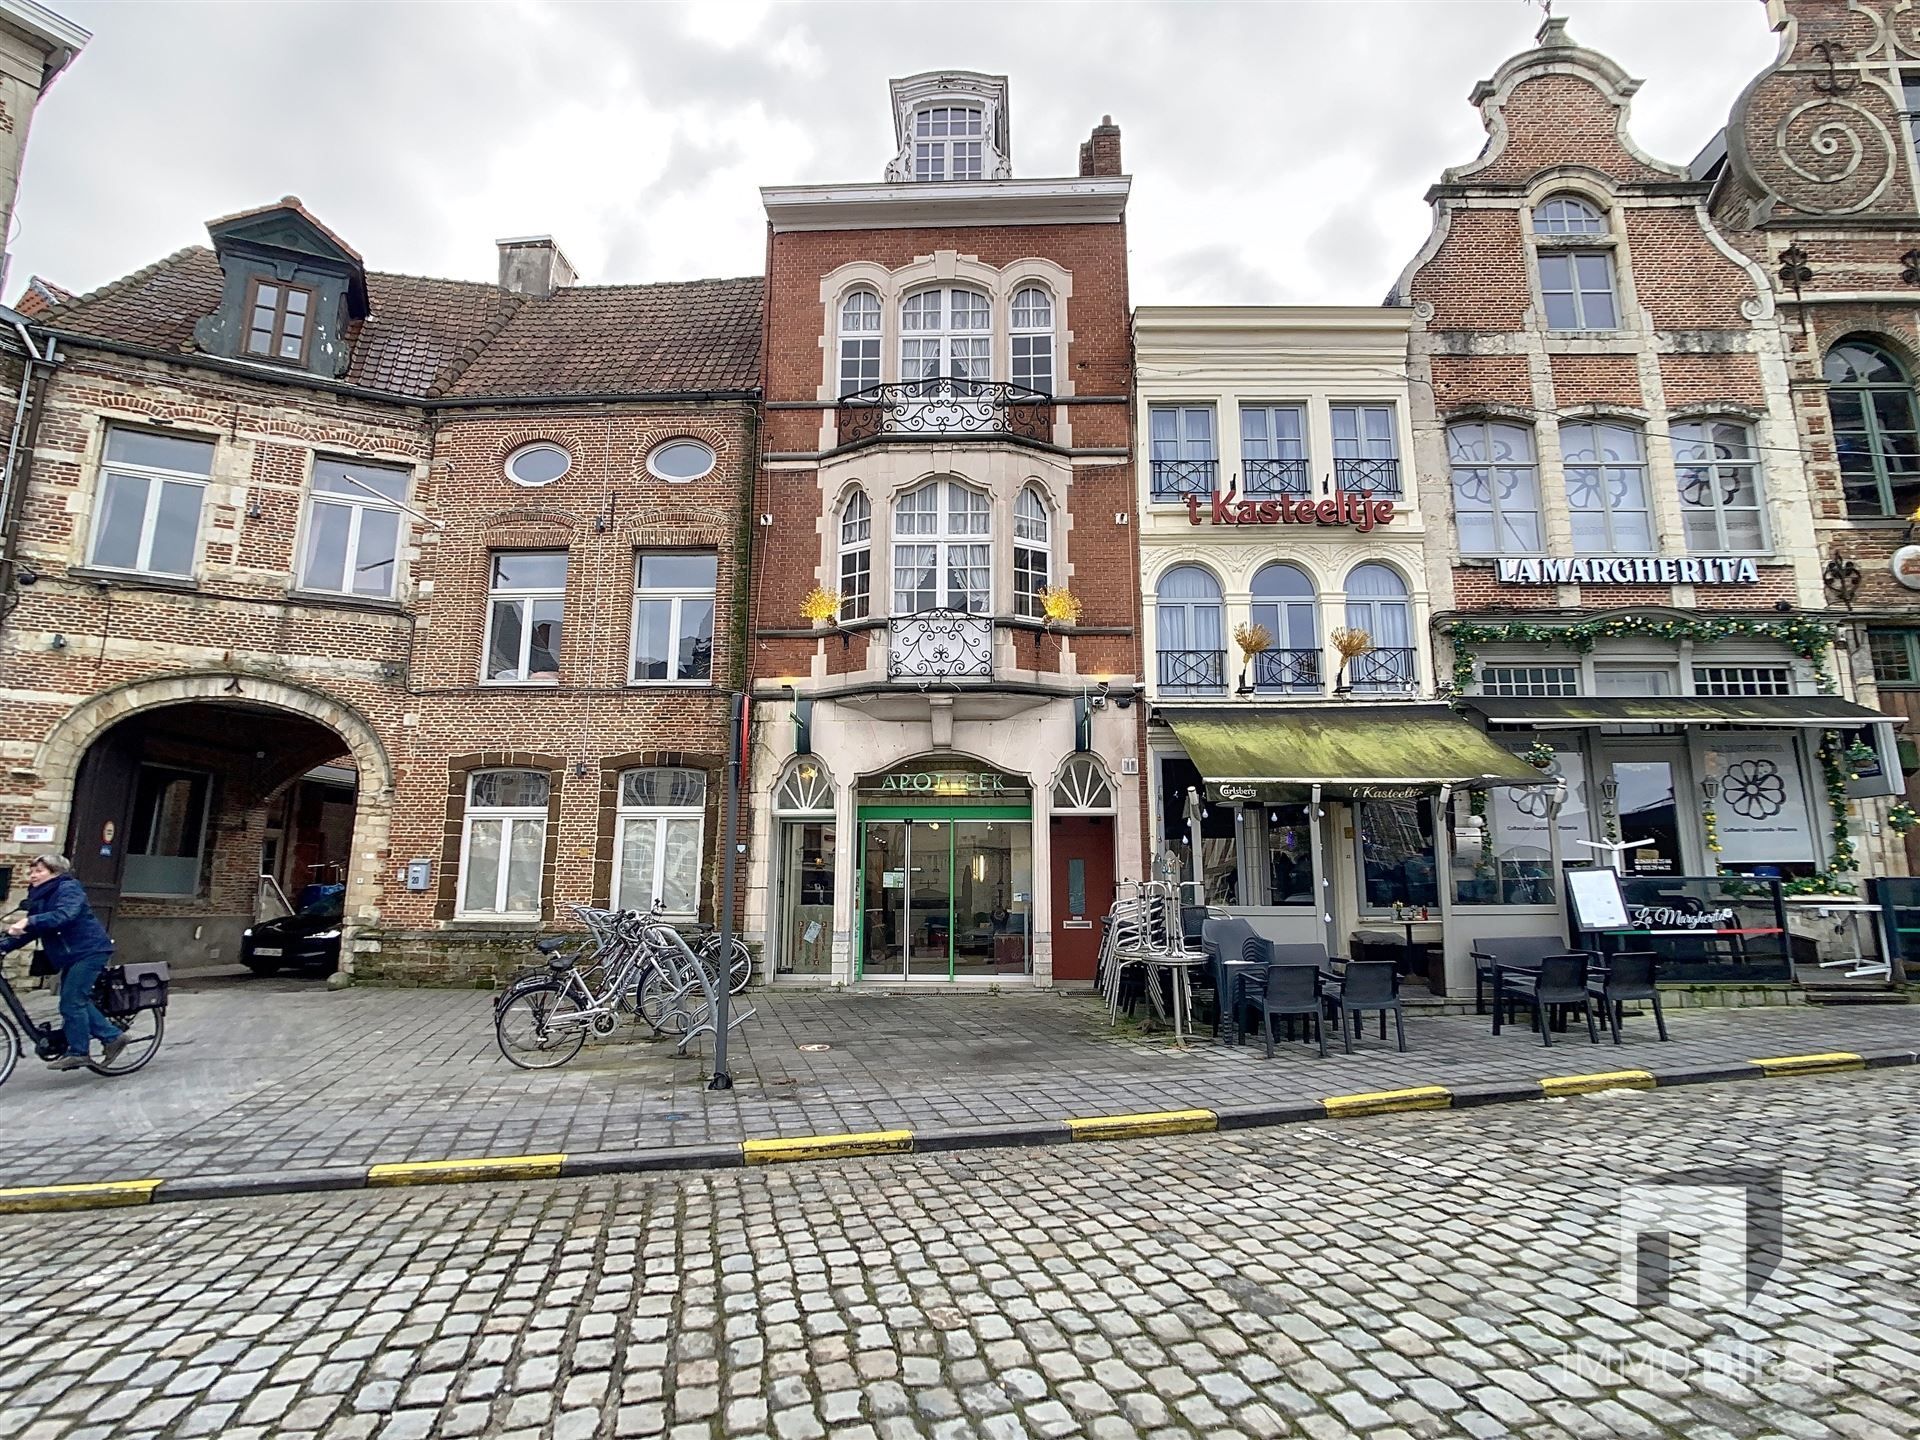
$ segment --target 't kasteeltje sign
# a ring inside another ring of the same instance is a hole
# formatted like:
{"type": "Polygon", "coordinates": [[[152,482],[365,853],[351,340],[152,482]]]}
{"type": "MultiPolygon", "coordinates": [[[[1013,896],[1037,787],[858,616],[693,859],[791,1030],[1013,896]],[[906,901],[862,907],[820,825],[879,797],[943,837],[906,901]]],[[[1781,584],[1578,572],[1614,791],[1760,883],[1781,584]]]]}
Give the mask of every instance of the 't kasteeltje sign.
{"type": "Polygon", "coordinates": [[[1284,495],[1262,500],[1240,499],[1231,487],[1225,492],[1210,495],[1210,507],[1203,509],[1200,495],[1190,494],[1184,496],[1191,524],[1201,526],[1203,513],[1212,525],[1264,525],[1297,524],[1348,526],[1362,533],[1391,522],[1397,509],[1394,501],[1373,499],[1371,490],[1341,491],[1336,498],[1316,500],[1310,496],[1284,495]]]}

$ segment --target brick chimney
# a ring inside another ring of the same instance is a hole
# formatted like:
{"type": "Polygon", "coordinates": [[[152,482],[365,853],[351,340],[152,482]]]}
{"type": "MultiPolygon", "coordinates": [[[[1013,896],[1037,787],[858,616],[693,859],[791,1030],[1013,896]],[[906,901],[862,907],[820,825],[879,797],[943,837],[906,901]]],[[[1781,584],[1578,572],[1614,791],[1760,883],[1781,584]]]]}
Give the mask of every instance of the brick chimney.
{"type": "Polygon", "coordinates": [[[555,290],[572,285],[578,276],[551,236],[530,236],[497,240],[499,267],[499,287],[505,291],[544,299],[555,290]]]}
{"type": "Polygon", "coordinates": [[[1093,129],[1089,140],[1081,144],[1079,152],[1079,174],[1084,177],[1095,176],[1119,176],[1123,174],[1119,127],[1114,124],[1111,115],[1106,115],[1100,124],[1093,129]]]}

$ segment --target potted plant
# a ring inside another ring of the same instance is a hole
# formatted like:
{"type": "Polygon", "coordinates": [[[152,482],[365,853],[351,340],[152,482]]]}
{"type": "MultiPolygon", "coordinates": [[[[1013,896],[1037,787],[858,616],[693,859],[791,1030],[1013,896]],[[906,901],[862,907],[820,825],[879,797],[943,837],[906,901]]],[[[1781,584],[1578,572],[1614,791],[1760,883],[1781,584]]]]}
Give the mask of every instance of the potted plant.
{"type": "Polygon", "coordinates": [[[836,628],[842,599],[839,592],[816,586],[808,592],[801,603],[801,614],[819,630],[836,628]]]}
{"type": "Polygon", "coordinates": [[[1337,627],[1330,632],[1330,638],[1340,658],[1336,676],[1335,695],[1347,695],[1352,688],[1345,680],[1347,666],[1352,659],[1369,652],[1375,648],[1368,632],[1363,629],[1348,627],[1337,627]]]}
{"type": "Polygon", "coordinates": [[[1037,592],[1044,619],[1043,628],[1050,631],[1057,625],[1073,626],[1078,624],[1083,608],[1082,603],[1066,586],[1045,586],[1037,592]]]}
{"type": "Polygon", "coordinates": [[[1233,632],[1234,641],[1243,654],[1243,663],[1238,691],[1241,695],[1250,694],[1253,688],[1248,677],[1248,667],[1252,665],[1256,656],[1272,647],[1272,633],[1263,625],[1256,623],[1240,623],[1233,632]]]}

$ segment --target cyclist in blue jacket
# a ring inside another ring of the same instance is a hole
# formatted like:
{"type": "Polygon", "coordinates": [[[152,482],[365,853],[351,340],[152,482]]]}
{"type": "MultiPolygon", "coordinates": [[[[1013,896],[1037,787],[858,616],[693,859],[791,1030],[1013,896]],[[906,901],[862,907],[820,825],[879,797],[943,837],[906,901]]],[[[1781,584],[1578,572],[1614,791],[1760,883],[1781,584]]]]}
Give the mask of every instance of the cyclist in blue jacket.
{"type": "Polygon", "coordinates": [[[103,1062],[111,1064],[127,1044],[125,1034],[110,1023],[92,1000],[95,985],[111,958],[114,944],[89,906],[84,887],[71,872],[71,862],[64,856],[49,854],[36,857],[28,868],[29,888],[22,907],[27,914],[7,928],[11,949],[36,939],[60,973],[60,1007],[68,1053],[49,1062],[50,1068],[65,1070],[85,1068],[93,1039],[103,1041],[103,1062]]]}

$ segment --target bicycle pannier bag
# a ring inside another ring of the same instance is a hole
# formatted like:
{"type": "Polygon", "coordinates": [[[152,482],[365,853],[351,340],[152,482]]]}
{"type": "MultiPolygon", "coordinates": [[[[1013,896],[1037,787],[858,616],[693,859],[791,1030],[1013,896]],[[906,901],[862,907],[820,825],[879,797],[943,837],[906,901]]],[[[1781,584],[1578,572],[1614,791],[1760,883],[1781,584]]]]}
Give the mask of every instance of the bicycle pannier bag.
{"type": "Polygon", "coordinates": [[[130,963],[110,968],[106,973],[109,1009],[115,1013],[128,1013],[141,1009],[165,1010],[167,1003],[169,980],[169,966],[163,961],[130,963]]]}

